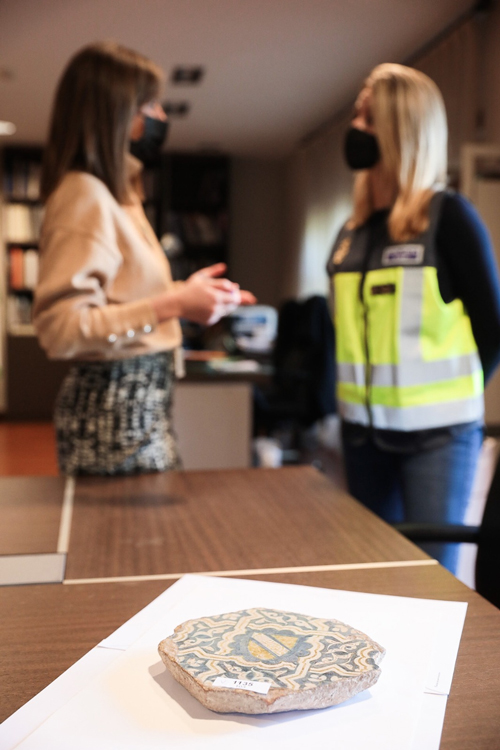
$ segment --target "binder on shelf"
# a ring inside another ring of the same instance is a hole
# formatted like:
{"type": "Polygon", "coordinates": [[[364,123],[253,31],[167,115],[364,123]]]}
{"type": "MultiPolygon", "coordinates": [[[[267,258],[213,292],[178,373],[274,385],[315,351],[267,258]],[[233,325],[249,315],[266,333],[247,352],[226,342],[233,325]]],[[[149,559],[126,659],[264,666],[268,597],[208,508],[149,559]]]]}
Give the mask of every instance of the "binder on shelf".
{"type": "Polygon", "coordinates": [[[156,208],[155,206],[150,204],[151,205],[146,205],[144,208],[146,216],[149,222],[153,228],[154,230],[156,223],[156,208]]]}
{"type": "Polygon", "coordinates": [[[25,162],[14,162],[12,173],[12,199],[24,199],[26,196],[26,185],[25,162]]]}
{"type": "Polygon", "coordinates": [[[26,289],[34,290],[36,286],[38,278],[39,257],[38,252],[36,249],[25,250],[23,256],[23,263],[24,285],[26,289]]]}
{"type": "Polygon", "coordinates": [[[41,205],[37,206],[31,207],[30,212],[31,230],[35,239],[39,240],[44,214],[44,207],[41,205]]]}
{"type": "Polygon", "coordinates": [[[43,218],[43,206],[32,206],[16,203],[5,205],[6,238],[8,242],[12,242],[27,243],[37,241],[40,234],[41,226],[43,218]]]}
{"type": "Polygon", "coordinates": [[[18,160],[13,162],[11,169],[5,171],[4,187],[5,195],[8,200],[39,200],[40,196],[40,185],[41,163],[33,160],[18,160]]]}
{"type": "Polygon", "coordinates": [[[7,299],[7,306],[8,326],[9,330],[15,329],[17,327],[30,325],[32,322],[32,299],[28,296],[20,294],[18,295],[9,295],[7,299]]]}
{"type": "Polygon", "coordinates": [[[22,290],[24,287],[24,254],[22,248],[11,248],[9,254],[9,282],[11,290],[22,290]]]}
{"type": "Polygon", "coordinates": [[[5,199],[9,201],[12,197],[12,193],[13,177],[11,170],[5,170],[3,177],[3,194],[5,199]]]}
{"type": "Polygon", "coordinates": [[[145,200],[147,201],[151,201],[155,200],[156,196],[156,192],[155,188],[156,184],[155,172],[149,169],[145,169],[142,173],[142,183],[144,192],[145,200]]]}
{"type": "Polygon", "coordinates": [[[40,200],[40,188],[41,168],[41,164],[37,162],[29,162],[28,167],[26,190],[26,198],[32,200],[40,200]]]}
{"type": "MultiPolygon", "coordinates": [[[[198,213],[184,213],[180,215],[180,223],[182,227],[182,232],[186,242],[192,245],[208,245],[221,243],[223,240],[223,233],[219,224],[217,217],[213,217],[206,214],[198,213]]],[[[170,222],[174,222],[173,217],[170,222]]]]}

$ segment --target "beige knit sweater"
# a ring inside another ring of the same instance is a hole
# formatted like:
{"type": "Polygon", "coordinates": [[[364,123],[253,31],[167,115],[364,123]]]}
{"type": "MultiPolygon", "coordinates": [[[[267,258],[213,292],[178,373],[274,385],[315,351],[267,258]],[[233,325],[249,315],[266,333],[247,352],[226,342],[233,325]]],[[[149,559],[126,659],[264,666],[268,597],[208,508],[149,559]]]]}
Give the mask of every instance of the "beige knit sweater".
{"type": "Polygon", "coordinates": [[[180,324],[176,318],[159,323],[148,299],[171,288],[173,284],[168,261],[145,215],[138,197],[132,197],[130,205],[119,205],[101,180],[87,173],[74,171],[67,174],[47,202],[40,243],[40,269],[39,282],[35,293],[34,322],[41,345],[53,359],[100,360],[120,359],[176,348],[181,342],[180,324]]]}

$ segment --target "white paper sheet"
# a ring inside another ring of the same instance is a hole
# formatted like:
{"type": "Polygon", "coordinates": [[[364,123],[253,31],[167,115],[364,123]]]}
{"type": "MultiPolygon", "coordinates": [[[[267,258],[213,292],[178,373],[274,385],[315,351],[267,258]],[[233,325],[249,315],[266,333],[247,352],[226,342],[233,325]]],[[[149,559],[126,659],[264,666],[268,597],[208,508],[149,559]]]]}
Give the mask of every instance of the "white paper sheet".
{"type": "MultiPolygon", "coordinates": [[[[238,745],[238,750],[284,746],[290,749],[315,745],[329,747],[334,736],[336,746],[346,750],[369,747],[384,750],[427,750],[438,747],[446,698],[443,694],[450,684],[466,608],[462,603],[411,599],[261,582],[186,576],[107,639],[99,650],[122,649],[122,653],[29,736],[18,746],[23,750],[112,749],[208,748],[217,746],[218,750],[238,745]],[[157,653],[157,644],[182,621],[194,617],[258,606],[301,612],[320,617],[334,617],[362,630],[387,649],[379,682],[370,690],[339,706],[319,711],[297,712],[266,716],[217,715],[202,707],[167,673],[157,653]],[[440,690],[440,695],[425,694],[431,690],[440,690]],[[444,626],[448,634],[443,638],[444,626]]],[[[2,744],[0,727],[0,746],[11,749],[14,745],[2,744]]],[[[28,704],[20,711],[31,713],[28,704]]]]}

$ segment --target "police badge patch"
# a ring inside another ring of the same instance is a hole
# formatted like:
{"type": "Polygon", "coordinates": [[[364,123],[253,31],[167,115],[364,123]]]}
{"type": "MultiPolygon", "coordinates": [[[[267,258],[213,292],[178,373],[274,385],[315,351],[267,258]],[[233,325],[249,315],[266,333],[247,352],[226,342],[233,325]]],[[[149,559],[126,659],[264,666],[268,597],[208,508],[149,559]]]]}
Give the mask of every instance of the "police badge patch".
{"type": "Polygon", "coordinates": [[[335,252],[333,256],[333,265],[340,265],[344,261],[350,250],[352,241],[351,237],[345,237],[341,242],[339,246],[335,252]]]}

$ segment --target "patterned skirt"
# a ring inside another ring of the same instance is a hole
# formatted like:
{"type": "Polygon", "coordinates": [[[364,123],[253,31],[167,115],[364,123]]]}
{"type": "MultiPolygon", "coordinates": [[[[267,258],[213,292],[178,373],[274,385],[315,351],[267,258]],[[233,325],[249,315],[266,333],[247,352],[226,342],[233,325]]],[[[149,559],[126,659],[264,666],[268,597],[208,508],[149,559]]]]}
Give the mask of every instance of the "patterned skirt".
{"type": "Polygon", "coordinates": [[[64,475],[94,475],[109,476],[161,471],[181,468],[171,418],[172,393],[174,380],[174,356],[171,351],[116,361],[80,363],[72,367],[62,384],[57,398],[54,417],[56,432],[59,467],[64,475]]]}

